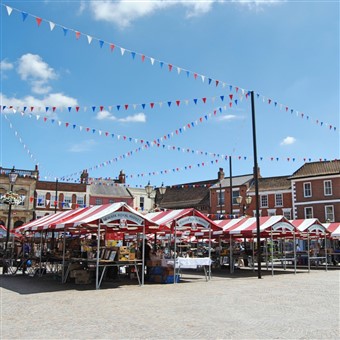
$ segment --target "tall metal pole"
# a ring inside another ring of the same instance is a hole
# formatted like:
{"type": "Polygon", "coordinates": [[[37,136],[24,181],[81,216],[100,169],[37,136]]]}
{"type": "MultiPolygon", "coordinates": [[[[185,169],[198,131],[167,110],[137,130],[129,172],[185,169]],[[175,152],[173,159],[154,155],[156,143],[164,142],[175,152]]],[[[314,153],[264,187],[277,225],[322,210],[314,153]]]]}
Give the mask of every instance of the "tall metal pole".
{"type": "Polygon", "coordinates": [[[55,192],[55,201],[56,199],[55,204],[55,212],[54,210],[55,214],[57,212],[58,200],[58,196],[57,198],[58,194],[58,179],[56,179],[55,192]]]}
{"type": "Polygon", "coordinates": [[[232,186],[233,188],[232,181],[232,164],[231,155],[229,158],[229,168],[230,184],[230,214],[233,215],[233,195],[232,186]]]}
{"type": "Polygon", "coordinates": [[[258,273],[258,278],[261,279],[261,254],[260,233],[260,229],[259,206],[259,200],[258,177],[258,168],[257,155],[256,136],[255,113],[254,91],[251,91],[251,100],[252,118],[252,122],[253,144],[254,166],[255,197],[256,205],[256,220],[257,242],[257,247],[258,247],[257,251],[258,273]]]}
{"type": "Polygon", "coordinates": [[[221,183],[220,181],[219,188],[219,200],[220,210],[220,214],[219,219],[222,218],[222,210],[223,212],[222,207],[222,188],[221,183]]]}

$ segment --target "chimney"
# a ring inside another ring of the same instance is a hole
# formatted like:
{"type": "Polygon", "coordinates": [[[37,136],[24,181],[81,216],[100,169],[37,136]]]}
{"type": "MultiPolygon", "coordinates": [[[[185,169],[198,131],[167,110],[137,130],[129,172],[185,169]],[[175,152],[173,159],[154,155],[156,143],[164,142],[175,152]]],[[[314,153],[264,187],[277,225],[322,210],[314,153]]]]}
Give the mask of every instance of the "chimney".
{"type": "MultiPolygon", "coordinates": [[[[257,174],[258,178],[261,178],[260,169],[261,168],[257,167],[257,174]]],[[[253,174],[255,177],[255,167],[253,167],[253,174]]]]}
{"type": "Polygon", "coordinates": [[[219,168],[218,176],[218,180],[220,181],[224,179],[225,178],[225,174],[224,173],[223,168],[219,168]]]}
{"type": "Polygon", "coordinates": [[[118,179],[119,183],[124,184],[125,184],[125,174],[123,170],[121,170],[119,174],[119,181],[118,179]]]}

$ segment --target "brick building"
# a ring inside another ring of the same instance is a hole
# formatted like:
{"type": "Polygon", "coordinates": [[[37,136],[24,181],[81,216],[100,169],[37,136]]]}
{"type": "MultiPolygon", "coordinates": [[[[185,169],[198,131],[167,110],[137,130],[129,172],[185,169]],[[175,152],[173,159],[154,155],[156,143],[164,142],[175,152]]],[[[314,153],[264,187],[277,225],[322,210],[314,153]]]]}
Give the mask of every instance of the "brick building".
{"type": "MultiPolygon", "coordinates": [[[[287,176],[277,176],[279,177],[260,178],[258,179],[259,197],[259,212],[260,216],[268,216],[283,215],[288,219],[292,219],[292,198],[291,183],[287,176]]],[[[248,191],[248,195],[253,198],[252,199],[248,209],[248,213],[252,216],[256,216],[255,186],[256,185],[252,184],[248,191]]]]}
{"type": "Polygon", "coordinates": [[[306,163],[296,171],[289,178],[292,184],[293,205],[293,219],[313,218],[317,218],[322,222],[331,222],[340,220],[340,160],[334,160],[332,161],[326,161],[306,163]]]}

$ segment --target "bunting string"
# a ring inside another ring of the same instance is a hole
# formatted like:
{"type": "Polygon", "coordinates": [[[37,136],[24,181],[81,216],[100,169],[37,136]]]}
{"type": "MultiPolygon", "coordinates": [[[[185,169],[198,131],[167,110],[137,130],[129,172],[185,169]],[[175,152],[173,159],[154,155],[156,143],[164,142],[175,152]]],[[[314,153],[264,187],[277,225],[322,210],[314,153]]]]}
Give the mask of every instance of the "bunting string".
{"type": "MultiPolygon", "coordinates": [[[[166,69],[170,72],[177,70],[178,75],[183,74],[196,80],[201,79],[203,83],[208,83],[208,85],[215,85],[215,87],[229,88],[230,92],[235,91],[237,94],[240,90],[246,97],[250,95],[250,91],[238,86],[231,85],[219,80],[180,67],[171,63],[165,62],[138,52],[133,51],[111,42],[106,41],[81,32],[77,30],[60,25],[53,22],[9,6],[2,3],[10,17],[13,11],[21,15],[22,21],[26,22],[28,18],[32,18],[36,23],[38,27],[46,26],[52,31],[58,29],[66,37],[72,33],[75,39],[78,40],[82,38],[86,39],[89,45],[96,41],[99,48],[108,47],[111,52],[119,50],[122,57],[125,56],[130,55],[133,61],[139,59],[143,64],[147,59],[152,66],[159,63],[160,69],[166,69]]],[[[326,127],[332,130],[336,131],[336,127],[319,119],[311,119],[309,115],[295,110],[286,105],[281,104],[276,101],[261,95],[257,93],[257,98],[262,98],[262,101],[280,108],[295,114],[310,121],[314,121],[317,125],[326,127]]],[[[168,101],[168,106],[171,106],[173,102],[179,106],[181,101],[177,104],[177,101],[168,101]]],[[[116,109],[124,107],[130,104],[116,105],[116,109]]],[[[150,107],[155,105],[155,103],[149,103],[150,107]]],[[[72,107],[67,107],[68,111],[72,109],[72,107]]],[[[139,104],[132,104],[132,107],[136,106],[139,104]]],[[[79,107],[73,108],[77,111],[79,107]]],[[[105,106],[99,106],[99,108],[104,107],[105,106]]]]}

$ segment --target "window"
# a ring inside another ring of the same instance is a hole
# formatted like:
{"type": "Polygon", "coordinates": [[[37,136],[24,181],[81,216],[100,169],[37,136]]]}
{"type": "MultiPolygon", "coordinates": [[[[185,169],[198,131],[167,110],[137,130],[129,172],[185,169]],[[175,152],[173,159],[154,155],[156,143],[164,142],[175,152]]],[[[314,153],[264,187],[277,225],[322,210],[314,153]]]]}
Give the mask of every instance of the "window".
{"type": "Polygon", "coordinates": [[[332,181],[330,180],[326,180],[328,181],[324,181],[324,194],[325,196],[329,196],[332,195],[332,181]]]}
{"type": "Polygon", "coordinates": [[[262,195],[260,196],[261,200],[261,207],[268,207],[268,195],[262,195]]]}
{"type": "Polygon", "coordinates": [[[304,184],[304,197],[311,197],[312,195],[312,190],[311,183],[309,182],[305,183],[304,184]]]}
{"type": "Polygon", "coordinates": [[[283,205],[283,195],[281,194],[275,194],[275,206],[280,207],[284,206],[283,205]]]}
{"type": "Polygon", "coordinates": [[[109,203],[112,204],[115,202],[114,199],[109,199],[109,203]]]}
{"type": "Polygon", "coordinates": [[[289,220],[293,219],[291,217],[291,208],[285,208],[287,209],[282,209],[283,212],[283,216],[289,220]]]}
{"type": "Polygon", "coordinates": [[[313,218],[313,208],[311,207],[305,207],[304,210],[305,217],[306,219],[309,218],[313,218]]]}
{"type": "Polygon", "coordinates": [[[59,205],[57,204],[60,202],[57,202],[56,195],[52,195],[51,193],[50,200],[50,207],[54,207],[59,205]]]}
{"type": "Polygon", "coordinates": [[[276,209],[268,209],[268,216],[276,216],[276,209]]]}
{"type": "Polygon", "coordinates": [[[332,205],[328,205],[330,206],[325,206],[325,220],[330,222],[334,222],[335,221],[334,212],[334,206],[332,205]]]}
{"type": "Polygon", "coordinates": [[[144,206],[145,202],[144,201],[144,197],[140,197],[139,200],[139,208],[143,211],[144,210],[144,206]]]}
{"type": "Polygon", "coordinates": [[[95,205],[102,205],[102,199],[100,198],[96,198],[95,201],[95,205]]]}
{"type": "Polygon", "coordinates": [[[37,199],[37,206],[40,207],[45,207],[45,195],[43,194],[38,194],[37,199]]]}
{"type": "Polygon", "coordinates": [[[67,209],[67,208],[71,208],[72,206],[72,196],[68,195],[65,195],[64,198],[63,204],[64,203],[63,207],[67,209]]]}
{"type": "Polygon", "coordinates": [[[233,204],[234,205],[238,204],[237,201],[237,197],[241,196],[240,195],[240,194],[239,190],[233,190],[232,194],[233,204]]]}
{"type": "Polygon", "coordinates": [[[82,207],[84,207],[85,203],[84,205],[84,197],[81,197],[77,196],[76,200],[77,206],[82,207]]]}
{"type": "Polygon", "coordinates": [[[219,206],[223,206],[224,204],[224,190],[222,191],[223,190],[218,190],[218,204],[219,206]]]}

